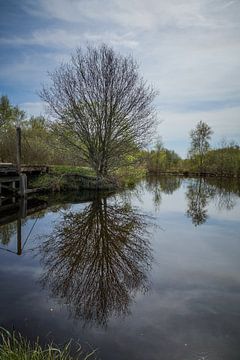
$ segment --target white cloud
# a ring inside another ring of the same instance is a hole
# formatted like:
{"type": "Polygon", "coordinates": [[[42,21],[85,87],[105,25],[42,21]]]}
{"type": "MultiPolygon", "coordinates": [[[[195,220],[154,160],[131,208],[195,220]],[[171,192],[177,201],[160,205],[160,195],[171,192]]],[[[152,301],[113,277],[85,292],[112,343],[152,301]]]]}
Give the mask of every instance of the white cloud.
{"type": "MultiPolygon", "coordinates": [[[[104,1],[100,3],[94,0],[90,2],[72,0],[70,5],[68,0],[41,0],[35,3],[34,8],[46,15],[66,21],[61,23],[61,27],[48,28],[36,30],[28,36],[1,39],[1,44],[24,45],[37,45],[65,51],[67,60],[73,49],[87,41],[96,43],[105,42],[124,51],[130,49],[132,53],[141,64],[144,77],[153,84],[160,92],[159,103],[174,107],[176,103],[187,103],[199,101],[227,101],[237,97],[240,92],[240,40],[240,26],[234,15],[239,8],[239,3],[235,1],[215,0],[206,1],[192,0],[173,0],[169,2],[152,0],[132,0],[128,1],[124,0],[104,1]],[[95,22],[94,30],[89,24],[84,23],[84,18],[95,22]],[[104,30],[100,24],[105,24],[109,31],[104,30]],[[69,26],[75,20],[80,25],[69,26]],[[129,31],[129,27],[134,28],[136,24],[137,29],[129,31]],[[142,31],[145,27],[149,31],[142,31]],[[109,17],[112,22],[108,23],[109,17]]],[[[34,7],[30,6],[31,12],[34,7]]]]}
{"type": "Polygon", "coordinates": [[[131,33],[118,34],[113,32],[109,32],[95,33],[77,31],[70,31],[66,29],[43,29],[35,31],[29,36],[20,37],[18,36],[4,38],[0,39],[0,44],[7,45],[26,45],[30,46],[33,45],[37,45],[46,47],[57,48],[74,49],[82,44],[87,41],[100,42],[105,42],[115,46],[122,46],[132,48],[138,47],[138,42],[134,38],[133,34],[131,33]]]}
{"type": "Polygon", "coordinates": [[[26,9],[32,13],[57,19],[69,22],[81,23],[85,19],[92,19],[100,21],[109,22],[125,27],[147,30],[152,30],[164,26],[172,26],[180,28],[193,27],[197,26],[214,28],[229,25],[229,16],[231,16],[231,23],[235,18],[237,21],[237,11],[240,5],[238,1],[216,0],[172,0],[167,2],[164,0],[103,0],[100,3],[99,0],[71,0],[41,0],[38,2],[27,1],[26,9]]]}
{"type": "Polygon", "coordinates": [[[31,33],[2,38],[0,41],[2,45],[25,46],[26,54],[21,60],[18,56],[15,63],[3,65],[0,70],[0,78],[16,84],[26,85],[31,90],[39,89],[41,82],[46,80],[46,71],[51,70],[62,61],[68,61],[73,49],[88,42],[95,43],[105,42],[116,48],[125,54],[130,52],[139,63],[144,78],[158,89],[160,93],[156,103],[160,112],[160,117],[165,119],[159,130],[167,142],[183,143],[187,139],[189,131],[200,119],[207,122],[214,128],[216,140],[225,134],[230,137],[239,136],[240,88],[240,24],[239,19],[240,1],[236,0],[149,0],[70,0],[22,0],[27,12],[36,16],[36,29],[31,33]],[[41,46],[41,51],[34,53],[27,53],[32,47],[41,46]],[[44,17],[44,24],[50,23],[42,28],[39,15],[44,17]]]}

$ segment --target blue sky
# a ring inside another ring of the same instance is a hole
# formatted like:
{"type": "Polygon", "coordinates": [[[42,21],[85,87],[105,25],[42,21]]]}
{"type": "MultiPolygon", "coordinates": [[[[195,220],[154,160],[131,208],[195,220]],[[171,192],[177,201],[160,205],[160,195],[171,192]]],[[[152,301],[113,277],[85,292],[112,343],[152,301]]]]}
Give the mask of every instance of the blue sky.
{"type": "Polygon", "coordinates": [[[214,130],[212,143],[215,147],[223,137],[240,142],[240,0],[234,0],[71,0],[0,0],[0,94],[7,94],[12,102],[23,108],[30,114],[44,114],[44,107],[37,94],[42,84],[48,82],[47,72],[52,70],[62,62],[68,61],[75,48],[90,43],[96,44],[105,42],[124,54],[132,54],[139,63],[142,76],[160,92],[156,100],[159,122],[158,132],[166,146],[175,150],[184,156],[189,146],[189,131],[201,120],[207,122],[214,130]]]}

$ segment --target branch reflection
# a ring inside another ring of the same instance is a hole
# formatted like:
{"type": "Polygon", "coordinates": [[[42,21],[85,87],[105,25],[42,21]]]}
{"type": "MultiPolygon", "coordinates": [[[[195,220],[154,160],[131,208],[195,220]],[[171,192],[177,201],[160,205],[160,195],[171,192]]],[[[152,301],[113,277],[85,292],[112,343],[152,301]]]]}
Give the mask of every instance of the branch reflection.
{"type": "Polygon", "coordinates": [[[181,178],[173,176],[171,177],[163,175],[164,176],[149,176],[147,179],[146,184],[148,191],[152,192],[153,194],[153,200],[155,207],[155,209],[156,213],[159,209],[161,204],[162,198],[162,193],[167,194],[171,194],[179,188],[180,188],[182,180],[181,178]]]}
{"type": "Polygon", "coordinates": [[[225,181],[213,179],[198,178],[191,180],[188,186],[186,194],[187,204],[188,207],[186,212],[187,216],[191,218],[193,224],[197,226],[205,223],[208,217],[208,206],[210,201],[213,200],[215,203],[219,211],[222,210],[230,210],[234,207],[236,203],[236,199],[239,195],[235,190],[235,182],[225,181]]]}
{"type": "Polygon", "coordinates": [[[111,315],[123,315],[128,313],[129,306],[137,291],[144,291],[148,290],[147,272],[151,265],[152,257],[148,239],[147,223],[145,217],[134,210],[129,203],[120,203],[116,200],[110,200],[97,194],[96,198],[79,213],[70,212],[65,215],[63,220],[48,240],[44,242],[41,249],[44,274],[41,280],[43,285],[49,289],[54,297],[61,298],[63,302],[69,306],[72,316],[82,319],[85,324],[94,323],[105,327],[111,315]]]}

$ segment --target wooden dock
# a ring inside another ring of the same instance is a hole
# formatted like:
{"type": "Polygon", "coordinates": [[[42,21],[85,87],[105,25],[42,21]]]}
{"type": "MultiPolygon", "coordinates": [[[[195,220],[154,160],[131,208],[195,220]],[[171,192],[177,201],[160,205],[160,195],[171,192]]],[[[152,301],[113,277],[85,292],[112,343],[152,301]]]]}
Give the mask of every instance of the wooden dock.
{"type": "MultiPolygon", "coordinates": [[[[20,170],[21,173],[25,173],[27,175],[38,175],[44,173],[48,173],[49,169],[49,167],[45,165],[28,165],[22,164],[20,170]]],[[[9,163],[0,163],[0,177],[5,176],[9,176],[16,175],[18,174],[18,170],[17,165],[9,163]]]]}
{"type": "Polygon", "coordinates": [[[48,202],[40,199],[32,198],[24,198],[20,199],[20,198],[17,199],[13,197],[14,198],[7,198],[3,200],[2,199],[2,204],[0,206],[0,226],[16,221],[20,218],[21,219],[25,219],[26,217],[45,209],[48,207],[48,202]]]}
{"type": "Polygon", "coordinates": [[[43,173],[47,173],[49,171],[49,167],[44,165],[45,166],[35,165],[26,165],[24,164],[20,166],[20,172],[17,165],[8,163],[0,163],[0,199],[4,192],[12,194],[16,196],[25,196],[28,192],[28,183],[27,179],[29,176],[38,175],[43,173]]]}

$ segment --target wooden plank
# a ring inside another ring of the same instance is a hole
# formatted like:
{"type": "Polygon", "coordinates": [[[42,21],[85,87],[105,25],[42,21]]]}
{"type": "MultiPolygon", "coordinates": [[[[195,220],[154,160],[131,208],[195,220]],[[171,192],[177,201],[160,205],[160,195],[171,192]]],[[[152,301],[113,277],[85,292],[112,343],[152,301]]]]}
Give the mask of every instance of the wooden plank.
{"type": "Polygon", "coordinates": [[[11,166],[0,166],[0,174],[16,174],[17,172],[17,168],[13,166],[9,167],[11,166]]]}
{"type": "Polygon", "coordinates": [[[20,180],[19,176],[10,176],[6,177],[0,177],[0,183],[6,183],[15,182],[19,182],[20,180]]]}
{"type": "Polygon", "coordinates": [[[22,165],[21,167],[21,171],[25,173],[44,173],[48,172],[49,168],[48,166],[44,165],[22,165]]]}

